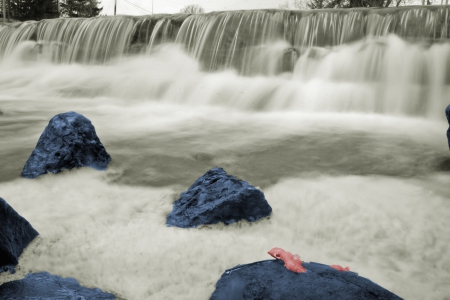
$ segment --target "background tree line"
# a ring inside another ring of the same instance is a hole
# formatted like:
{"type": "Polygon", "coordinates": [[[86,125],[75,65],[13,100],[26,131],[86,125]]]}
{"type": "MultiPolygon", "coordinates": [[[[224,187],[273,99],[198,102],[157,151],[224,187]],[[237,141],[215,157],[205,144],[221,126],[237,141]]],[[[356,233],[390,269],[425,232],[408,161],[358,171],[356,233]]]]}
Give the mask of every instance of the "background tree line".
{"type": "MultiPolygon", "coordinates": [[[[99,15],[103,8],[100,5],[100,0],[0,0],[0,18],[3,18],[3,1],[5,1],[6,18],[20,21],[31,20],[37,20],[62,17],[68,17],[72,18],[83,17],[94,17],[99,15]]],[[[434,2],[442,4],[448,4],[448,0],[287,0],[279,5],[279,9],[299,9],[303,10],[308,9],[337,8],[372,7],[385,7],[416,4],[430,5],[434,2]]],[[[193,14],[206,12],[202,7],[196,4],[192,4],[184,7],[179,11],[182,13],[189,13],[193,14]]]]}
{"type": "Polygon", "coordinates": [[[80,17],[94,17],[99,15],[102,10],[99,0],[59,0],[59,12],[58,9],[58,0],[0,0],[0,17],[3,18],[3,1],[5,1],[5,6],[6,16],[8,19],[21,21],[32,20],[38,20],[62,17],[69,17],[73,18],[80,17]]]}
{"type": "MultiPolygon", "coordinates": [[[[23,21],[26,20],[38,20],[46,18],[55,18],[59,16],[58,13],[57,0],[0,0],[1,2],[5,1],[6,17],[10,19],[23,21]]],[[[2,11],[2,18],[3,16],[3,2],[0,8],[2,11]]]]}
{"type": "Polygon", "coordinates": [[[368,7],[396,7],[400,6],[413,5],[420,5],[418,4],[427,5],[432,5],[433,3],[448,4],[448,0],[290,0],[287,0],[279,5],[279,8],[288,10],[291,9],[312,9],[335,8],[345,8],[368,7]]]}

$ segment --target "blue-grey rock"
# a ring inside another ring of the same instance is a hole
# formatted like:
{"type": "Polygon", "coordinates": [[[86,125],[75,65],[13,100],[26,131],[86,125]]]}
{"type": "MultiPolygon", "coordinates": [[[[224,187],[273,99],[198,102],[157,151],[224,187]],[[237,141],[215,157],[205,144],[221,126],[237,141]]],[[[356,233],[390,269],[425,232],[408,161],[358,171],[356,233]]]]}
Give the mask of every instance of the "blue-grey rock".
{"type": "Polygon", "coordinates": [[[238,221],[244,219],[252,222],[271,214],[272,209],[265,198],[262,192],[248,183],[235,177],[229,175],[221,168],[216,167],[210,170],[204,175],[197,179],[193,185],[186,191],[181,194],[180,198],[174,203],[172,212],[168,215],[166,224],[169,226],[175,226],[185,228],[189,228],[196,227],[203,224],[215,224],[221,222],[227,225],[238,221]]]}
{"type": "Polygon", "coordinates": [[[58,173],[65,169],[70,169],[87,166],[100,170],[105,170],[111,158],[100,141],[90,120],[82,115],[75,112],[69,112],[56,115],[52,118],[42,134],[35,148],[26,163],[21,174],[24,178],[34,178],[39,176],[48,172],[54,173],[58,173]]]}
{"type": "Polygon", "coordinates": [[[449,150],[450,148],[450,106],[449,104],[446,108],[445,112],[447,120],[448,120],[449,126],[448,130],[447,131],[447,135],[449,150]]]}
{"type": "Polygon", "coordinates": [[[38,234],[38,233],[30,224],[26,219],[21,216],[2,198],[0,198],[0,272],[10,271],[10,273],[14,273],[14,267],[18,264],[18,260],[23,251],[28,245],[38,234]]]}
{"type": "Polygon", "coordinates": [[[39,273],[33,273],[29,274],[23,279],[5,283],[0,286],[0,300],[63,300],[113,300],[117,298],[112,294],[104,292],[97,288],[92,289],[80,286],[80,285],[74,278],[64,278],[50,274],[46,272],[39,273]]]}
{"type": "Polygon", "coordinates": [[[376,300],[397,300],[401,298],[366,278],[360,276],[353,272],[340,272],[327,265],[311,262],[302,264],[307,271],[306,273],[295,273],[285,268],[283,260],[267,260],[245,265],[239,265],[232,269],[226,270],[216,284],[216,288],[209,300],[252,300],[256,299],[265,300],[302,300],[306,299],[315,300],[376,300]]]}

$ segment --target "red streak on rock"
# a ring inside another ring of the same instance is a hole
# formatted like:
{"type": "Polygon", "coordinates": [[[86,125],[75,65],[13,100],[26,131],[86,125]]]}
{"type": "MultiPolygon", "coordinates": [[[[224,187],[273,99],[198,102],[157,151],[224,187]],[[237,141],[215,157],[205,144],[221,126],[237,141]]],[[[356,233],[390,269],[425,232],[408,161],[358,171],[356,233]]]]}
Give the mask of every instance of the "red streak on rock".
{"type": "Polygon", "coordinates": [[[343,268],[342,266],[338,265],[331,265],[330,267],[339,271],[339,272],[348,271],[350,270],[349,267],[347,267],[343,268]]]}
{"type": "Polygon", "coordinates": [[[277,259],[281,259],[285,264],[285,266],[287,269],[297,273],[306,273],[306,269],[302,266],[302,262],[297,254],[294,255],[280,248],[274,248],[267,253],[271,255],[271,256],[277,259]]]}

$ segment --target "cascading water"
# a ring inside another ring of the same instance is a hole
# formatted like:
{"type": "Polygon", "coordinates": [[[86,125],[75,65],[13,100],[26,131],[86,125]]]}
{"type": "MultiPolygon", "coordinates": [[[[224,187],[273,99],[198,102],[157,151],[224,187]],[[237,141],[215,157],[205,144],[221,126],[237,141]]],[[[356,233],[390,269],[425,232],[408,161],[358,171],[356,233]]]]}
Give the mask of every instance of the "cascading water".
{"type": "MultiPolygon", "coordinates": [[[[275,10],[218,12],[196,15],[161,15],[138,17],[100,17],[92,19],[64,19],[44,20],[39,23],[35,36],[29,26],[2,26],[2,37],[0,45],[4,48],[16,46],[18,41],[36,38],[38,43],[59,43],[75,52],[79,46],[88,49],[91,57],[103,57],[107,59],[127,54],[131,46],[138,39],[142,42],[147,42],[150,48],[162,43],[174,41],[182,44],[185,49],[199,58],[203,58],[209,69],[215,69],[222,67],[236,66],[234,60],[240,60],[245,64],[245,51],[253,47],[264,47],[275,41],[283,40],[300,51],[304,48],[336,46],[356,41],[368,37],[386,36],[392,33],[404,38],[422,41],[444,41],[449,38],[448,7],[425,7],[395,8],[383,10],[363,9],[311,11],[279,11],[275,10]],[[140,37],[143,33],[147,37],[132,39],[136,34],[140,37]],[[116,48],[113,53],[108,53],[109,47],[116,48]]],[[[84,56],[70,55],[62,62],[92,62],[84,56]]]]}
{"type": "Polygon", "coordinates": [[[15,24],[11,26],[0,26],[0,58],[9,56],[11,53],[19,43],[32,39],[35,34],[36,22],[26,22],[21,24],[15,24]]]}
{"type": "Polygon", "coordinates": [[[28,272],[46,271],[60,276],[77,278],[83,285],[101,288],[127,300],[164,299],[208,299],[221,272],[236,265],[269,258],[266,252],[276,246],[299,254],[304,260],[346,266],[404,298],[441,300],[450,295],[450,223],[449,162],[444,109],[450,102],[450,57],[449,8],[445,6],[299,11],[264,10],[217,12],[195,15],[182,14],[170,15],[101,17],[89,19],[57,19],[0,25],[0,197],[5,199],[40,232],[41,237],[24,252],[17,275],[0,274],[0,283],[24,276],[28,272]],[[242,222],[233,225],[181,230],[163,225],[175,198],[205,172],[216,165],[262,189],[274,211],[270,219],[253,224],[242,222]],[[112,160],[106,172],[81,169],[27,181],[18,176],[51,116],[74,110],[89,118],[112,160]]]}
{"type": "Polygon", "coordinates": [[[132,19],[124,18],[95,18],[93,19],[68,19],[46,20],[42,21],[37,28],[37,40],[40,47],[50,48],[48,49],[42,49],[43,52],[51,53],[52,61],[66,63],[74,62],[91,63],[103,63],[112,57],[117,57],[123,54],[125,50],[129,45],[130,33],[133,29],[134,23],[132,19]]]}
{"type": "MultiPolygon", "coordinates": [[[[314,11],[244,11],[224,12],[196,15],[166,15],[143,17],[102,17],[90,19],[66,19],[46,20],[11,26],[0,26],[0,56],[8,57],[19,43],[26,40],[36,40],[36,46],[31,51],[41,59],[49,59],[54,62],[100,64],[135,54],[150,55],[161,45],[172,42],[180,45],[183,49],[201,62],[202,69],[210,71],[233,69],[246,76],[275,76],[285,73],[281,82],[275,86],[271,85],[264,102],[241,103],[240,106],[256,109],[293,109],[311,111],[356,111],[423,116],[442,119],[441,106],[450,101],[448,90],[449,76],[446,66],[449,62],[449,49],[446,41],[449,37],[448,24],[449,7],[413,7],[398,9],[374,10],[369,9],[314,11]],[[322,93],[316,88],[321,85],[329,85],[328,89],[322,93]],[[312,97],[310,90],[316,91],[312,97]]],[[[154,96],[151,91],[147,91],[150,97],[154,96]]],[[[130,97],[136,96],[131,92],[130,97]]]]}

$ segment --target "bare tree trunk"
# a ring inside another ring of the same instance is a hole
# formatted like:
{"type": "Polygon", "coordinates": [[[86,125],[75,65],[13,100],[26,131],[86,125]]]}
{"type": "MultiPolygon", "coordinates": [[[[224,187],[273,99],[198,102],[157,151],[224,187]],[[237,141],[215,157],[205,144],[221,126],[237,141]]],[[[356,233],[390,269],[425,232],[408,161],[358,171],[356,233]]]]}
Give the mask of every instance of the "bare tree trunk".
{"type": "Polygon", "coordinates": [[[11,16],[11,9],[10,0],[6,0],[8,1],[8,9],[7,7],[8,12],[7,17],[8,15],[7,20],[9,23],[11,16]]]}

